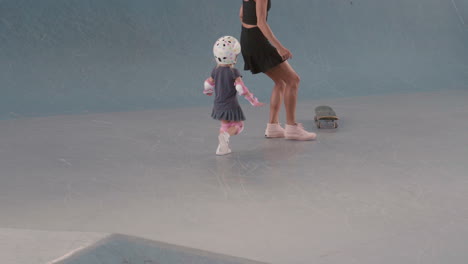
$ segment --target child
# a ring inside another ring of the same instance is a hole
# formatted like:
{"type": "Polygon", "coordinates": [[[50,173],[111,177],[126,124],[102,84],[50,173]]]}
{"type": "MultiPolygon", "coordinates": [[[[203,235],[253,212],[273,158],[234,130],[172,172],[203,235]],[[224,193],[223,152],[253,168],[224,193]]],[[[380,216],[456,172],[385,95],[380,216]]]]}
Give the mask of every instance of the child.
{"type": "Polygon", "coordinates": [[[216,151],[216,155],[225,155],[231,153],[229,145],[229,140],[230,136],[236,135],[242,132],[244,126],[243,122],[245,118],[241,108],[236,98],[236,94],[242,95],[254,106],[263,106],[264,104],[259,102],[257,98],[251,93],[243,83],[241,74],[234,66],[237,61],[237,57],[241,50],[240,43],[233,37],[229,36],[225,36],[218,39],[214,45],[213,50],[214,56],[218,65],[212,70],[211,77],[207,78],[204,83],[204,94],[210,96],[215,92],[214,106],[211,114],[212,118],[221,121],[221,127],[219,131],[219,144],[216,151]]]}

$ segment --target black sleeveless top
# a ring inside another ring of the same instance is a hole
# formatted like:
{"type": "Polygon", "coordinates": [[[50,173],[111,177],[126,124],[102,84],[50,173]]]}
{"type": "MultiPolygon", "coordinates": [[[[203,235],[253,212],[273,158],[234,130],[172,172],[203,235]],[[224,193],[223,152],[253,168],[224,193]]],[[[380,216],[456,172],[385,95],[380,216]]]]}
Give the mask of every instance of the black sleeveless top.
{"type": "MultiPolygon", "coordinates": [[[[256,2],[253,0],[242,0],[243,2],[243,17],[242,22],[246,24],[253,25],[257,25],[256,6],[256,2]]],[[[269,11],[271,7],[271,0],[268,0],[267,11],[269,11]]],[[[268,17],[268,12],[267,14],[267,19],[268,17]]]]}

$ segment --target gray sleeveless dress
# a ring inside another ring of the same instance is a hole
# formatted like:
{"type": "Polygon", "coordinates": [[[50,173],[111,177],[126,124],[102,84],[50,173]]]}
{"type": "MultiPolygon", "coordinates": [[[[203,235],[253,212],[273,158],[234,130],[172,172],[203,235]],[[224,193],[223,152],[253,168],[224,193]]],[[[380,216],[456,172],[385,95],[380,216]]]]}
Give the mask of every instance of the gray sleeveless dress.
{"type": "Polygon", "coordinates": [[[214,87],[215,95],[214,104],[211,116],[212,118],[217,120],[238,121],[244,121],[245,117],[237,99],[237,91],[234,84],[236,78],[242,77],[240,73],[237,69],[229,67],[223,67],[217,66],[212,70],[211,76],[215,82],[215,89],[214,87]]]}

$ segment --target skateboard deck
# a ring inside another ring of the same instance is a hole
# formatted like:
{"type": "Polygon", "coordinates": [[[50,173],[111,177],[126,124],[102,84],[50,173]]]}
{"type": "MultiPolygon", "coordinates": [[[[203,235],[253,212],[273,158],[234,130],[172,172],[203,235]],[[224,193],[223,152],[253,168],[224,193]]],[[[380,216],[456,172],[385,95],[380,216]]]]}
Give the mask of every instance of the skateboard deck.
{"type": "Polygon", "coordinates": [[[335,111],[329,106],[322,105],[315,108],[315,115],[314,120],[318,128],[322,128],[323,126],[322,122],[325,122],[332,125],[334,127],[332,128],[337,128],[339,124],[335,121],[339,120],[338,116],[337,116],[335,111]]]}

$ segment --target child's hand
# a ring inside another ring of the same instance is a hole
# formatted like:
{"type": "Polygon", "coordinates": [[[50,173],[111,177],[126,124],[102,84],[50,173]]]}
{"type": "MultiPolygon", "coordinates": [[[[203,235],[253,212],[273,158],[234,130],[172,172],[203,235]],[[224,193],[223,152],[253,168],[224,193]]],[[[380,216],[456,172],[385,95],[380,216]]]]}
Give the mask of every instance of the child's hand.
{"type": "Polygon", "coordinates": [[[253,94],[249,92],[245,97],[251,104],[252,105],[255,107],[260,107],[264,105],[265,104],[260,102],[259,103],[258,98],[254,97],[254,95],[253,94]]]}
{"type": "Polygon", "coordinates": [[[258,102],[254,102],[253,106],[256,107],[260,107],[266,105],[264,103],[260,102],[256,101],[258,102]]]}

